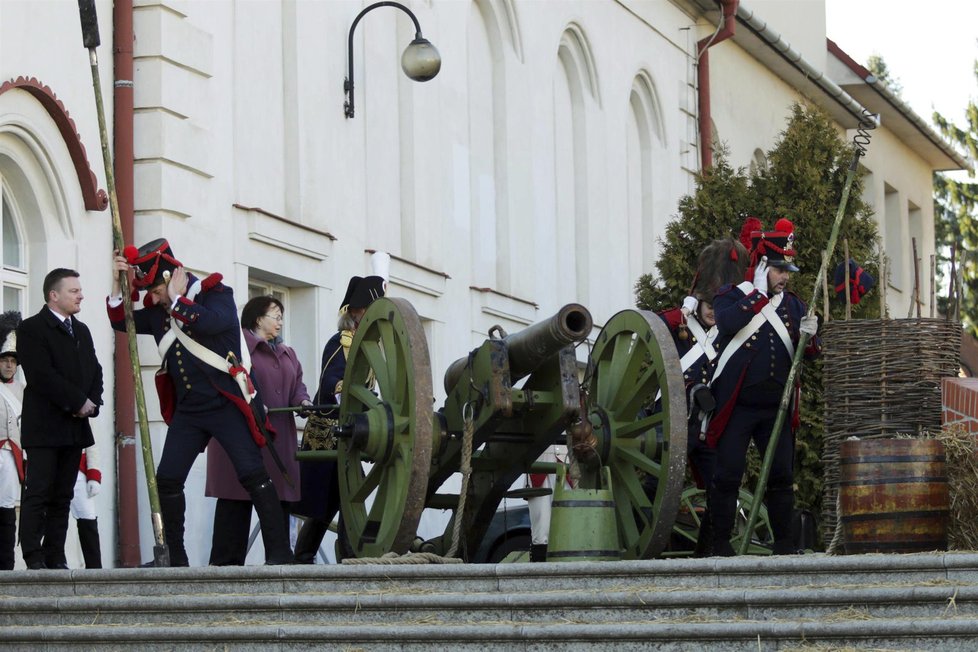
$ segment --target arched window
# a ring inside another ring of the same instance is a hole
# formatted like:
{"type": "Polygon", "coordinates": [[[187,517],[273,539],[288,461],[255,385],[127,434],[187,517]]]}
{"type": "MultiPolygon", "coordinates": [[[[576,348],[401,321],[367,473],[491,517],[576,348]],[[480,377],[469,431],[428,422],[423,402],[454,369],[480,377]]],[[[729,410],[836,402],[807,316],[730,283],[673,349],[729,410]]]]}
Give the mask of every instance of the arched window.
{"type": "Polygon", "coordinates": [[[501,207],[497,197],[495,129],[496,125],[494,69],[494,52],[485,18],[477,6],[469,13],[468,34],[468,73],[467,77],[468,105],[470,252],[472,279],[476,285],[500,289],[497,272],[497,261],[509,257],[500,255],[500,248],[505,242],[505,234],[500,232],[497,212],[501,207]]]}
{"type": "Polygon", "coordinates": [[[27,284],[27,268],[22,234],[23,230],[20,225],[21,219],[18,215],[14,198],[0,175],[0,219],[2,219],[2,230],[0,230],[0,286],[2,286],[2,307],[4,311],[14,310],[26,312],[25,299],[27,284]]]}
{"type": "Polygon", "coordinates": [[[666,213],[656,214],[654,203],[655,198],[656,158],[663,148],[663,130],[659,105],[651,77],[644,71],[636,76],[629,99],[629,116],[626,135],[626,168],[628,224],[628,278],[633,278],[653,268],[658,252],[658,238],[665,226],[666,213]]]}

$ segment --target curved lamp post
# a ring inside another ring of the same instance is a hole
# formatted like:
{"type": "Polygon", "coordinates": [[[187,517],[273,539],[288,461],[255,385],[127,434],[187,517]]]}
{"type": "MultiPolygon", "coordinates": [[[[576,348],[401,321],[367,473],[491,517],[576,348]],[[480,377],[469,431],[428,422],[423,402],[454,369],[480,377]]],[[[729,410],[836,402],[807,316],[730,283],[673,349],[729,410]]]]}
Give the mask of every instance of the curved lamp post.
{"type": "Polygon", "coordinates": [[[402,69],[407,76],[413,80],[423,82],[434,78],[439,72],[441,65],[441,59],[437,49],[422,34],[419,22],[414,14],[407,7],[400,3],[391,1],[382,1],[370,5],[365,8],[357,15],[350,28],[348,39],[348,76],[344,83],[344,89],[346,96],[344,107],[345,117],[350,118],[354,117],[354,90],[353,37],[355,28],[366,13],[378,7],[389,6],[395,7],[407,13],[414,23],[416,34],[414,40],[408,45],[403,54],[401,60],[402,69]]]}

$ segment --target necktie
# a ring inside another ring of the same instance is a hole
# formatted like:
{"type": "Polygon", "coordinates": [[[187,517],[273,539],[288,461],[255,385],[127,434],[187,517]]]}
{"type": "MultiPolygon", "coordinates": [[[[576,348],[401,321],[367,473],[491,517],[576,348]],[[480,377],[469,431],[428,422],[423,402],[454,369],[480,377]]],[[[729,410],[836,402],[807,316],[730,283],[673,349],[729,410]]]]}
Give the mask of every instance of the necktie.
{"type": "Polygon", "coordinates": [[[67,331],[68,331],[69,335],[74,336],[73,331],[73,329],[71,323],[71,319],[72,318],[68,317],[63,322],[67,331]]]}

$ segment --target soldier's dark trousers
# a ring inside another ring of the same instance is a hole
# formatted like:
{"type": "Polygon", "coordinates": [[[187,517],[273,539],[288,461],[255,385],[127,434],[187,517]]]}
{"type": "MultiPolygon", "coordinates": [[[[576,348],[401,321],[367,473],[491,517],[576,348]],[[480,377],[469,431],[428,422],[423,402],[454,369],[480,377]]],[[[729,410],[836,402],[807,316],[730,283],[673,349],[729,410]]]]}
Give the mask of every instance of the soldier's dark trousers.
{"type": "Polygon", "coordinates": [[[15,508],[0,508],[0,570],[13,570],[15,561],[14,554],[14,550],[16,539],[16,515],[15,508]]]}
{"type": "Polygon", "coordinates": [[[86,569],[98,569],[102,568],[99,533],[97,523],[97,519],[77,519],[77,525],[79,540],[86,569]]]}
{"type": "Polygon", "coordinates": [[[183,541],[185,510],[184,483],[196,458],[204,449],[212,436],[219,442],[231,461],[243,486],[248,490],[260,520],[266,552],[266,562],[275,564],[290,563],[292,559],[284,517],[274,486],[268,478],[261,452],[251,435],[242,413],[226,399],[218,399],[212,408],[205,411],[188,411],[180,404],[170,424],[157,471],[157,476],[167,544],[169,548],[171,565],[189,565],[183,541]]]}
{"type": "MultiPolygon", "coordinates": [[[[717,464],[712,485],[708,490],[708,503],[713,526],[714,553],[723,556],[734,554],[730,541],[734,526],[739,488],[745,471],[748,446],[752,438],[763,460],[777,414],[777,405],[745,405],[738,403],[717,445],[717,464]]],[[[789,425],[789,419],[785,419],[775,452],[768,481],[767,499],[768,513],[775,541],[775,553],[789,552],[792,547],[791,529],[793,508],[793,461],[794,441],[789,425]]],[[[747,388],[741,396],[750,396],[752,392],[747,388]]],[[[776,401],[781,398],[772,394],[770,398],[776,401]]]]}

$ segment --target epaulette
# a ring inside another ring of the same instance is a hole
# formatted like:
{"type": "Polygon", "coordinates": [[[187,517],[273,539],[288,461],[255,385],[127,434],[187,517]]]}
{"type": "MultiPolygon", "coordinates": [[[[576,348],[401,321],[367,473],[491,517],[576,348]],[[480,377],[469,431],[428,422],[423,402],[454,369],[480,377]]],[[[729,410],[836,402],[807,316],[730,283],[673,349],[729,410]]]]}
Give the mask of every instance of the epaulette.
{"type": "Polygon", "coordinates": [[[670,330],[677,330],[683,321],[683,315],[680,308],[673,308],[657,313],[659,316],[666,324],[670,330]]]}
{"type": "Polygon", "coordinates": [[[208,291],[222,284],[223,275],[219,273],[214,273],[201,280],[201,291],[208,291]]]}

